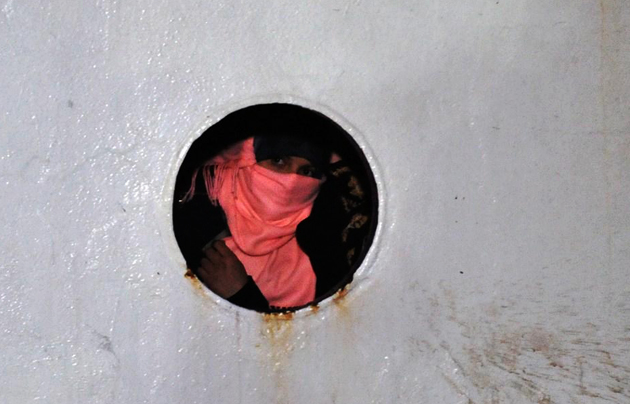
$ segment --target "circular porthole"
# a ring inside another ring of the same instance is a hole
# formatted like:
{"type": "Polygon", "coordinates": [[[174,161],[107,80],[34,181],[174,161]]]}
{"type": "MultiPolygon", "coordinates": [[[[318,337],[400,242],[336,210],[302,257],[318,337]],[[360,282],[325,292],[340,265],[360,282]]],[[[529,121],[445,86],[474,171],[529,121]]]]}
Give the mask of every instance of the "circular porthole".
{"type": "Polygon", "coordinates": [[[213,292],[236,305],[262,312],[288,311],[315,304],[335,293],[350,282],[372,243],[377,223],[378,201],[375,180],[369,165],[359,146],[343,128],[322,113],[292,104],[273,103],[253,105],[231,113],[210,127],[192,144],[179,169],[174,190],[173,215],[174,234],[190,271],[213,292]]]}

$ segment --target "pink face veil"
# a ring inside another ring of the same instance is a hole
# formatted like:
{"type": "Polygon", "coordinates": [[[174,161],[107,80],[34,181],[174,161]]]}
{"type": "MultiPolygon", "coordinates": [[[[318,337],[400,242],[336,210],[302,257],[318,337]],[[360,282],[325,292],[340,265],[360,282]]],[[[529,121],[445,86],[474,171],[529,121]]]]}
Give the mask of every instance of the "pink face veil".
{"type": "MultiPolygon", "coordinates": [[[[307,304],[314,299],[316,278],[308,257],[299,247],[295,235],[298,224],[309,216],[323,180],[295,174],[278,173],[256,164],[252,137],[237,144],[204,164],[201,168],[210,200],[215,204],[219,204],[225,212],[231,235],[225,239],[226,244],[240,260],[272,307],[294,307],[307,304]]],[[[185,199],[194,194],[195,177],[185,199]]]]}

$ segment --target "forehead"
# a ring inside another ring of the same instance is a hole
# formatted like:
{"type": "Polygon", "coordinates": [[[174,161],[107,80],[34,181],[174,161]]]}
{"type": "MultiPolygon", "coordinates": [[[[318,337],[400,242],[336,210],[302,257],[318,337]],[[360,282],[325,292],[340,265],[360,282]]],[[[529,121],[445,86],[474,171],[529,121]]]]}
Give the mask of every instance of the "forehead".
{"type": "Polygon", "coordinates": [[[269,161],[274,160],[278,158],[282,158],[288,161],[285,162],[292,165],[301,166],[308,165],[312,165],[312,163],[306,158],[298,156],[284,156],[280,155],[280,156],[273,157],[260,161],[269,161]]]}
{"type": "Polygon", "coordinates": [[[311,165],[313,164],[307,159],[303,157],[295,156],[289,156],[291,159],[292,163],[293,163],[300,166],[311,165]]]}

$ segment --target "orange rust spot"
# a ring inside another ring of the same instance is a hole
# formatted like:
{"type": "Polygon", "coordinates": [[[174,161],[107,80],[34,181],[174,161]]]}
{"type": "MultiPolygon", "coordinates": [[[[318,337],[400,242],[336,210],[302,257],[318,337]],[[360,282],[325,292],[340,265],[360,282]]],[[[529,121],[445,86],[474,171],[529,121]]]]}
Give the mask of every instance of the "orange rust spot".
{"type": "Polygon", "coordinates": [[[184,275],[191,283],[195,288],[199,290],[203,290],[201,283],[194,273],[188,268],[187,268],[185,273],[184,275]]]}
{"type": "Polygon", "coordinates": [[[268,313],[261,313],[263,318],[264,324],[263,334],[267,335],[274,346],[280,342],[284,343],[283,339],[287,337],[287,333],[290,334],[292,329],[292,320],[294,316],[293,312],[286,311],[288,312],[268,313]]]}
{"type": "Polygon", "coordinates": [[[348,290],[348,285],[346,285],[334,294],[333,298],[333,302],[337,304],[342,302],[347,294],[348,294],[349,288],[348,290]]]}
{"type": "Polygon", "coordinates": [[[333,303],[337,309],[337,313],[344,322],[345,323],[349,324],[348,322],[350,319],[349,314],[349,309],[346,303],[345,297],[347,296],[349,290],[347,285],[341,289],[336,292],[333,296],[333,303]]]}
{"type": "Polygon", "coordinates": [[[309,306],[310,310],[311,310],[311,314],[317,314],[319,310],[319,306],[316,304],[309,306]]]}
{"type": "Polygon", "coordinates": [[[267,348],[260,351],[265,354],[265,361],[268,367],[267,373],[275,380],[276,403],[289,403],[287,398],[288,392],[287,378],[290,376],[287,373],[288,364],[296,345],[296,341],[293,337],[293,322],[288,320],[293,320],[293,312],[281,312],[279,313],[262,313],[263,320],[261,330],[262,335],[266,341],[267,348]]]}
{"type": "Polygon", "coordinates": [[[294,312],[286,311],[288,312],[268,313],[262,313],[263,319],[266,323],[273,323],[279,320],[281,321],[292,320],[294,316],[294,312]]]}

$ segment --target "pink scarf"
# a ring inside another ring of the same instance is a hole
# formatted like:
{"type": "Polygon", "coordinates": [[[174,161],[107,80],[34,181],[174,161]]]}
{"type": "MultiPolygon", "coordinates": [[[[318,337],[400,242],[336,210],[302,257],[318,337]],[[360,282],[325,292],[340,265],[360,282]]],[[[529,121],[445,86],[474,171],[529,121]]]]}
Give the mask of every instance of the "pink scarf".
{"type": "Polygon", "coordinates": [[[323,181],[301,175],[278,173],[256,164],[252,137],[239,143],[204,164],[202,168],[206,187],[211,201],[220,205],[225,212],[231,235],[223,240],[240,260],[272,307],[294,307],[307,304],[314,300],[316,280],[309,258],[299,247],[295,235],[297,225],[309,216],[315,199],[323,181]]]}

